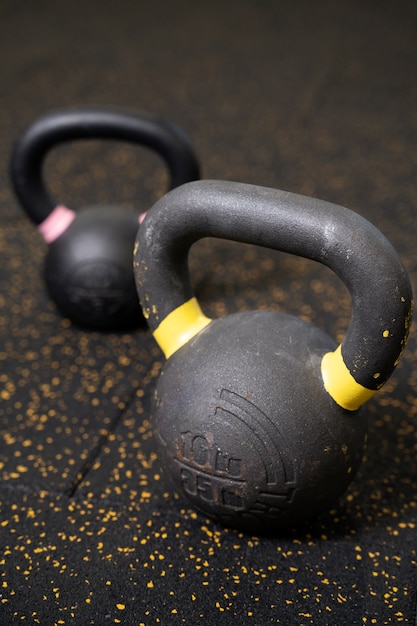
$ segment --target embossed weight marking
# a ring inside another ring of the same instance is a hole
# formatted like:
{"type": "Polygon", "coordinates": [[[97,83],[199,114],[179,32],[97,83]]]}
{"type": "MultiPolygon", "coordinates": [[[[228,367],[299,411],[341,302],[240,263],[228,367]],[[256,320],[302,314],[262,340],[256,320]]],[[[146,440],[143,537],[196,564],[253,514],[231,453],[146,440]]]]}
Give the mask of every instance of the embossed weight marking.
{"type": "Polygon", "coordinates": [[[251,403],[233,392],[223,389],[220,395],[223,405],[216,408],[214,417],[217,422],[223,424],[237,420],[237,425],[232,426],[232,430],[239,428],[245,436],[246,446],[236,449],[229,449],[224,437],[219,441],[214,438],[214,434],[206,435],[189,431],[181,433],[177,443],[178,454],[175,459],[179,465],[183,490],[194,500],[196,505],[204,508],[205,501],[235,512],[244,510],[246,515],[258,515],[269,508],[270,515],[279,516],[293,498],[296,483],[295,470],[290,451],[273,422],[251,403]],[[251,477],[246,475],[248,461],[245,457],[248,450],[257,455],[263,480],[254,492],[248,491],[247,484],[251,477]]]}
{"type": "Polygon", "coordinates": [[[367,433],[367,415],[361,407],[390,377],[405,347],[411,319],[411,289],[408,276],[396,252],[381,233],[357,214],[336,205],[272,189],[221,181],[204,181],[186,184],[166,195],[147,215],[139,233],[134,265],[138,289],[148,323],[167,358],[157,384],[152,427],[160,443],[159,455],[175,485],[200,510],[227,525],[254,532],[270,532],[299,523],[328,507],[346,490],[361,462],[367,433]],[[192,290],[187,265],[187,255],[192,243],[205,236],[226,238],[294,253],[328,265],[345,283],[352,296],[353,317],[341,346],[324,332],[299,318],[270,311],[243,312],[210,321],[202,312],[192,290]]]}

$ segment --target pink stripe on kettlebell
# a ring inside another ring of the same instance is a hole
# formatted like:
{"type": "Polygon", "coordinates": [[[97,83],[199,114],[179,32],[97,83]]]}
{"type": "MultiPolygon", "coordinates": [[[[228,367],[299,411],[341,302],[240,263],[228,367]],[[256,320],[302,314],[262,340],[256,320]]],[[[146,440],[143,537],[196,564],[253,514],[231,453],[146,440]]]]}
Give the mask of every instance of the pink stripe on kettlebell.
{"type": "Polygon", "coordinates": [[[138,220],[140,225],[141,224],[144,220],[146,216],[147,212],[145,212],[140,214],[138,220]]]}
{"type": "Polygon", "coordinates": [[[38,230],[41,234],[46,242],[46,243],[50,243],[56,240],[59,236],[65,232],[76,216],[75,212],[62,205],[55,206],[55,208],[45,220],[38,225],[38,230]]]}

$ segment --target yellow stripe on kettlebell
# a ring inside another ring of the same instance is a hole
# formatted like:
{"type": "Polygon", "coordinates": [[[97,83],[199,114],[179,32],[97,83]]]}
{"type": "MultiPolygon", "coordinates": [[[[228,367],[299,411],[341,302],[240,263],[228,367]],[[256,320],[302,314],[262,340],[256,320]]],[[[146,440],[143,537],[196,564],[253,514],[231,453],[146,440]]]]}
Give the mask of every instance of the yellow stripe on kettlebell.
{"type": "Polygon", "coordinates": [[[196,298],[193,297],[169,313],[156,329],[153,334],[156,341],[164,353],[167,359],[199,332],[213,321],[204,315],[196,298]]]}
{"type": "Polygon", "coordinates": [[[341,351],[341,344],[335,351],[326,353],[322,359],[321,368],[324,385],[326,390],[339,406],[345,409],[352,411],[356,410],[377,392],[364,387],[357,382],[348,369],[343,359],[341,351]]]}

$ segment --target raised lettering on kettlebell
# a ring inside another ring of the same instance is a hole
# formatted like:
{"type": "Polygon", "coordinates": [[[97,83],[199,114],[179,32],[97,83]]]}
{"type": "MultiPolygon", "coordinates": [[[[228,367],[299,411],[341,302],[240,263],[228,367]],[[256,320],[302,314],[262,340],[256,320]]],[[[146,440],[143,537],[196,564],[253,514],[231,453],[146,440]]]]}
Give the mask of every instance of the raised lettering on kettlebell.
{"type": "Polygon", "coordinates": [[[73,108],[49,113],[30,125],[15,145],[11,162],[11,177],[17,197],[49,247],[45,264],[45,278],[49,293],[63,314],[77,323],[88,327],[114,329],[138,324],[141,320],[139,304],[132,269],[132,252],[137,231],[144,214],[121,208],[97,206],[86,208],[77,213],[55,201],[45,187],[42,174],[42,166],[48,152],[57,144],[82,139],[109,139],[141,144],[157,152],[164,160],[170,172],[170,188],[198,178],[199,170],[197,159],[188,140],[180,129],[167,121],[147,113],[135,113],[124,110],[85,108],[73,108]]]}
{"type": "Polygon", "coordinates": [[[187,184],[165,195],[147,215],[137,237],[134,260],[136,281],[146,320],[167,359],[157,383],[153,416],[153,426],[162,462],[177,488],[201,511],[228,525],[255,532],[272,531],[297,523],[330,506],[353,479],[362,459],[367,429],[367,413],[360,408],[386,382],[396,366],[407,341],[412,312],[412,294],[408,275],[394,249],[384,236],[364,218],[340,206],[294,194],[241,183],[202,181],[187,184]],[[193,242],[207,236],[260,245],[302,256],[325,264],[341,278],[351,293],[353,316],[340,347],[325,333],[299,318],[270,311],[243,312],[213,320],[204,315],[192,291],[186,258],[193,242]]]}

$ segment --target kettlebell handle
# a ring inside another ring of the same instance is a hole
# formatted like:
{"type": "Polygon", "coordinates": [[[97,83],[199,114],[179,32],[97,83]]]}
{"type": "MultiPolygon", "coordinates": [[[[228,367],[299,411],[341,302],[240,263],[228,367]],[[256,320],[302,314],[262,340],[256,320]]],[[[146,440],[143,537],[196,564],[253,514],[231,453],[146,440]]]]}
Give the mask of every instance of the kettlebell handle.
{"type": "Polygon", "coordinates": [[[45,157],[52,148],[61,143],[84,139],[102,139],[124,141],[138,144],[151,148],[165,160],[170,173],[170,189],[188,181],[199,178],[199,165],[187,137],[180,128],[164,119],[147,112],[136,113],[125,109],[114,109],[83,107],[53,111],[43,116],[30,125],[15,144],[11,160],[11,178],[17,196],[33,222],[39,225],[48,217],[58,204],[48,191],[43,181],[42,168],[45,157]]]}
{"type": "Polygon", "coordinates": [[[191,287],[187,260],[190,247],[202,237],[212,237],[254,244],[294,254],[322,263],[334,271],[346,285],[352,297],[352,318],[343,341],[336,351],[325,354],[322,360],[323,385],[336,402],[345,409],[356,410],[386,382],[397,364],[407,340],[412,312],[412,291],[407,272],[393,247],[377,228],[355,212],[334,204],[292,193],[242,183],[204,180],[185,184],[162,197],[148,213],[137,236],[134,259],[136,282],[144,314],[157,342],[168,358],[212,322],[202,312],[191,287]]]}

